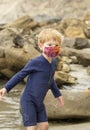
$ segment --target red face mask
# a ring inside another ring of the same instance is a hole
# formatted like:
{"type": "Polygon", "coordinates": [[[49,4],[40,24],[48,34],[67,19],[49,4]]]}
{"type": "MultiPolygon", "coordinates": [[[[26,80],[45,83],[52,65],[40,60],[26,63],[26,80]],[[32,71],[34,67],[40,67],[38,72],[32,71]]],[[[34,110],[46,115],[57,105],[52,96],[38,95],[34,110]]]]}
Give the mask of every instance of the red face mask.
{"type": "Polygon", "coordinates": [[[49,57],[57,57],[59,55],[60,51],[60,47],[58,46],[45,46],[44,49],[44,54],[45,54],[49,57]]]}

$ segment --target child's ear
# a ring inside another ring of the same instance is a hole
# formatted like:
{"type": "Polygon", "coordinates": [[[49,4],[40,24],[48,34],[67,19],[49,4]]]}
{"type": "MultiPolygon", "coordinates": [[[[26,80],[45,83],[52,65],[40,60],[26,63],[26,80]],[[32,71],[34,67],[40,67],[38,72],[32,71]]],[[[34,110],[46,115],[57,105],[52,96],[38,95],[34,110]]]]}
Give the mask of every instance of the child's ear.
{"type": "Polygon", "coordinates": [[[43,46],[41,43],[38,43],[38,46],[41,51],[43,46]]]}

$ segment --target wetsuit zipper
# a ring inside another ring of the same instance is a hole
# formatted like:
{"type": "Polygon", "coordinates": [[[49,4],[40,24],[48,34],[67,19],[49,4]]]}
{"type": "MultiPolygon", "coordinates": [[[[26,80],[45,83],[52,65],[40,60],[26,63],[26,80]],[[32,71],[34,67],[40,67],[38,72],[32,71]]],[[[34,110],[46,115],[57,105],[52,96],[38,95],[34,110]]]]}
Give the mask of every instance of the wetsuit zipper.
{"type": "Polygon", "coordinates": [[[49,74],[50,72],[50,77],[48,82],[49,86],[50,89],[50,86],[52,78],[52,66],[50,64],[50,70],[49,74]]]}

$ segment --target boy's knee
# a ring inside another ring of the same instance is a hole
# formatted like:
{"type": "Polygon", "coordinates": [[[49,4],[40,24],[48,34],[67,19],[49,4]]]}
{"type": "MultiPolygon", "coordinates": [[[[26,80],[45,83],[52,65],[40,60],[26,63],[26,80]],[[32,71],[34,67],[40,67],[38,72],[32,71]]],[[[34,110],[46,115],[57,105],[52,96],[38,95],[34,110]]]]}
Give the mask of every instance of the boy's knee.
{"type": "Polygon", "coordinates": [[[48,122],[42,122],[44,123],[39,123],[39,126],[40,130],[48,130],[49,125],[48,122]]]}
{"type": "Polygon", "coordinates": [[[47,127],[49,127],[48,121],[45,125],[47,127]]]}

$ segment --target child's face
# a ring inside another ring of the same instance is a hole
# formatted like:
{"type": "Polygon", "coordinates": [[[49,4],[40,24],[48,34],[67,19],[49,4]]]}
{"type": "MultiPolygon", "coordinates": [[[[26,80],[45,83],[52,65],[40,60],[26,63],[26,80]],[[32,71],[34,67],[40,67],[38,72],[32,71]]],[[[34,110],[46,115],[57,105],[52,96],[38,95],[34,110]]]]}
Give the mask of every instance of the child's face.
{"type": "Polygon", "coordinates": [[[59,42],[55,41],[51,41],[53,40],[49,41],[48,41],[43,44],[40,44],[39,47],[41,51],[49,57],[55,57],[59,55],[60,51],[60,46],[61,46],[59,42]]]}

